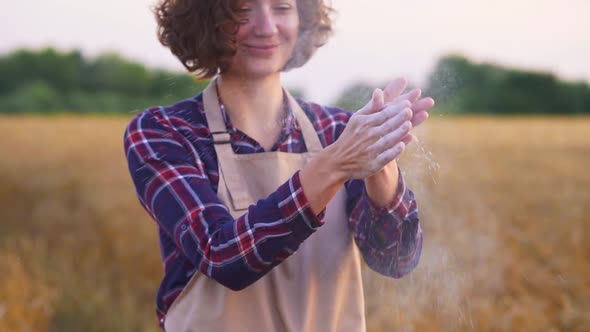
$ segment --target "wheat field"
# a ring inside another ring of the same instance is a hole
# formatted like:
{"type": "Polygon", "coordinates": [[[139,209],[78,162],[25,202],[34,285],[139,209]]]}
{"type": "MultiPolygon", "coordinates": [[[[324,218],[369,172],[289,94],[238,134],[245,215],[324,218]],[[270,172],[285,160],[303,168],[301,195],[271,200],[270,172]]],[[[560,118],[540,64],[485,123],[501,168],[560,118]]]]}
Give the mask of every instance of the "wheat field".
{"type": "MultiPolygon", "coordinates": [[[[364,269],[368,331],[590,331],[590,121],[588,117],[510,117],[504,118],[435,116],[416,131],[419,141],[411,144],[400,162],[409,186],[417,196],[424,236],[424,248],[419,266],[409,275],[401,279],[386,279],[364,269]]],[[[154,297],[161,274],[155,224],[139,205],[125,163],[122,141],[124,128],[131,117],[83,116],[62,116],[0,117],[0,131],[4,136],[0,147],[0,331],[158,331],[154,313],[154,297]]]]}

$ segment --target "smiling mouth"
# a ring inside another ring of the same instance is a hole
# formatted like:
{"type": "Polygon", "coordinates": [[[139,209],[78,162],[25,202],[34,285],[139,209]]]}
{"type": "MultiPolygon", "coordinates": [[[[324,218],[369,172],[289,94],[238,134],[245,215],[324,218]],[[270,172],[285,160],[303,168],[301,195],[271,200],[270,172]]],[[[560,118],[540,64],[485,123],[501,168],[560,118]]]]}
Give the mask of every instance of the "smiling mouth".
{"type": "Polygon", "coordinates": [[[264,45],[260,46],[252,45],[245,45],[246,47],[254,49],[268,50],[273,49],[279,46],[277,45],[264,45]]]}
{"type": "Polygon", "coordinates": [[[245,51],[249,54],[258,57],[265,57],[265,58],[274,56],[276,53],[278,49],[279,44],[265,45],[252,45],[244,44],[245,51]]]}

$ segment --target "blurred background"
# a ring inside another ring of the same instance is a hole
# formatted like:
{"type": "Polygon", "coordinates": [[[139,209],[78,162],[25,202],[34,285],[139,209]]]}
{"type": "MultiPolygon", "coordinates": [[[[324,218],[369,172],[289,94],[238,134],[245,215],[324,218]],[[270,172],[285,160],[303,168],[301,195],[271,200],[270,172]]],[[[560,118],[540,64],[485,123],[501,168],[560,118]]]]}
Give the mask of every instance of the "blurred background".
{"type": "MultiPolygon", "coordinates": [[[[404,279],[388,279],[364,268],[368,331],[590,331],[590,60],[590,27],[587,21],[590,2],[579,0],[417,1],[413,2],[333,0],[335,36],[303,67],[284,74],[285,86],[302,99],[354,110],[366,103],[373,88],[384,87],[387,81],[402,75],[437,101],[429,121],[415,130],[418,140],[409,146],[399,164],[417,199],[425,238],[420,265],[404,279]]],[[[155,223],[139,205],[127,168],[123,147],[123,132],[129,120],[148,106],[165,105],[197,95],[207,83],[190,77],[168,50],[158,44],[151,10],[152,0],[103,1],[96,3],[68,0],[38,1],[6,3],[0,38],[0,130],[5,138],[0,143],[0,331],[157,331],[154,298],[162,274],[155,223]]]]}

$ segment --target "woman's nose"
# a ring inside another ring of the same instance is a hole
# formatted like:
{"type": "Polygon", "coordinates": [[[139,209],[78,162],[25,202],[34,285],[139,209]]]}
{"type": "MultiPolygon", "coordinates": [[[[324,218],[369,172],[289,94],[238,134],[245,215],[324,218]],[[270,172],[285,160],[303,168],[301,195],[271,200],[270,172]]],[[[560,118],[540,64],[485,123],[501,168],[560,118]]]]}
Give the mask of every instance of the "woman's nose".
{"type": "Polygon", "coordinates": [[[273,15],[271,9],[265,8],[260,10],[259,10],[255,18],[254,23],[254,31],[256,35],[263,36],[270,36],[278,32],[277,24],[276,19],[273,15]]]}

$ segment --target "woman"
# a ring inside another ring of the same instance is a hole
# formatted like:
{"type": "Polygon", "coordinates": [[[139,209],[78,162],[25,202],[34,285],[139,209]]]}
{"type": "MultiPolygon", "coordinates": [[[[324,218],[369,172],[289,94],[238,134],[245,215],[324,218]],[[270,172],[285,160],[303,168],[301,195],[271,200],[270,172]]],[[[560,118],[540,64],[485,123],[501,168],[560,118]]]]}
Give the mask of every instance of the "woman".
{"type": "Polygon", "coordinates": [[[421,98],[419,89],[400,95],[407,85],[404,79],[393,80],[383,91],[376,89],[367,105],[355,113],[294,99],[282,88],[280,72],[304,64],[330,33],[329,9],[319,0],[165,0],[156,6],[160,41],[178,57],[188,70],[213,79],[203,93],[171,106],[147,109],[130,121],[125,132],[124,143],[129,169],[141,204],[157,223],[164,271],[156,302],[160,326],[169,331],[365,331],[364,306],[360,270],[360,255],[373,270],[398,279],[412,270],[418,262],[422,245],[422,235],[413,194],[406,187],[395,160],[411,140],[411,129],[425,120],[434,102],[431,98],[421,98]]]}

